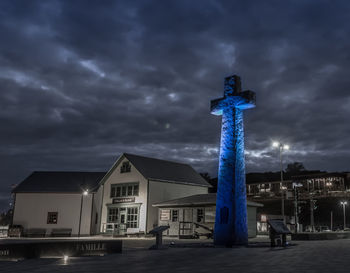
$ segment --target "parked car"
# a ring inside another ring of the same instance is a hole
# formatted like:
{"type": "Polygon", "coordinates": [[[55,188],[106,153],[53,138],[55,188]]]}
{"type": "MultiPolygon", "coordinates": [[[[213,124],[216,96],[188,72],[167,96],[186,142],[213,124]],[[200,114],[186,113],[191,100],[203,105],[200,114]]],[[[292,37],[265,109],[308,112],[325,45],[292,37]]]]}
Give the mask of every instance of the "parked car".
{"type": "Polygon", "coordinates": [[[330,228],[327,226],[317,226],[316,229],[316,231],[321,232],[331,232],[330,228]]]}
{"type": "Polygon", "coordinates": [[[6,237],[8,236],[8,232],[9,226],[0,226],[0,237],[6,237]]]}
{"type": "Polygon", "coordinates": [[[23,232],[23,227],[20,225],[13,225],[9,227],[8,232],[8,237],[21,237],[23,232]]]}

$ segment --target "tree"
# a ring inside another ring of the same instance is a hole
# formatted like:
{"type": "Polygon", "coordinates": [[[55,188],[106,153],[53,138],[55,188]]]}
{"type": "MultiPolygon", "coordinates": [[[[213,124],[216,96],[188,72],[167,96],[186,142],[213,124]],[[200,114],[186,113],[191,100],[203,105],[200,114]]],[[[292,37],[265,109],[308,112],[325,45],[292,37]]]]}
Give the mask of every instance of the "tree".
{"type": "Polygon", "coordinates": [[[0,226],[5,226],[11,224],[12,215],[13,211],[14,210],[10,209],[6,212],[4,212],[0,214],[0,226]]]}
{"type": "Polygon", "coordinates": [[[285,171],[291,175],[295,175],[307,170],[305,168],[303,164],[304,163],[299,162],[296,162],[288,164],[286,169],[285,171]]]}
{"type": "Polygon", "coordinates": [[[208,182],[210,182],[211,178],[209,174],[210,173],[205,172],[204,173],[200,173],[200,174],[202,177],[203,178],[208,182]]]}

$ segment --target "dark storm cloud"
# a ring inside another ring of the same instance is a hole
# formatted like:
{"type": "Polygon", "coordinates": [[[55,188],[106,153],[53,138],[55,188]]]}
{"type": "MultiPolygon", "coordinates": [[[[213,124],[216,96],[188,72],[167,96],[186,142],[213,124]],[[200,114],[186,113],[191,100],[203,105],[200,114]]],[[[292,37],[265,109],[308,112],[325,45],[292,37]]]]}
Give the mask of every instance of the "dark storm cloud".
{"type": "Polygon", "coordinates": [[[187,162],[200,171],[216,172],[220,125],[220,118],[209,115],[209,101],[223,95],[223,77],[235,73],[242,76],[243,88],[257,91],[257,108],[246,112],[245,118],[248,171],[270,171],[278,168],[276,151],[271,148],[271,140],[280,140],[291,145],[291,151],[285,154],[286,162],[301,161],[307,168],[334,171],[349,170],[350,147],[348,117],[350,113],[349,79],[348,74],[350,64],[349,33],[350,5],[345,1],[0,1],[0,107],[1,135],[0,202],[6,198],[11,185],[19,182],[33,170],[107,170],[122,151],[187,162]]]}

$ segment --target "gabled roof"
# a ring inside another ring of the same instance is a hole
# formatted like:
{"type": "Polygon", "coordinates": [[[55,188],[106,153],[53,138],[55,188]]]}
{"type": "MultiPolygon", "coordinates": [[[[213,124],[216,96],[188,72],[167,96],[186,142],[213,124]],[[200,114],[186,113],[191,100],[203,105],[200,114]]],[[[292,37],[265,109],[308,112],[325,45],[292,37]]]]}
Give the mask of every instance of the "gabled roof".
{"type": "Polygon", "coordinates": [[[189,165],[181,163],[171,161],[163,160],[141,156],[132,154],[124,153],[117,161],[100,183],[104,183],[112,172],[114,171],[121,161],[125,158],[130,161],[130,162],[146,179],[156,181],[175,183],[194,185],[202,186],[207,187],[211,187],[211,185],[189,165]]]}
{"type": "MultiPolygon", "coordinates": [[[[171,200],[153,204],[154,207],[161,207],[165,208],[174,207],[188,207],[201,206],[216,205],[216,193],[210,193],[208,194],[199,194],[185,197],[171,200]]],[[[264,206],[263,205],[263,204],[258,203],[247,200],[247,206],[260,207],[264,206]]]]}
{"type": "Polygon", "coordinates": [[[59,193],[81,193],[85,190],[89,190],[90,192],[94,192],[97,188],[100,181],[104,176],[107,172],[68,172],[46,171],[36,171],[30,175],[16,187],[13,191],[15,193],[52,193],[50,192],[59,193]]]}

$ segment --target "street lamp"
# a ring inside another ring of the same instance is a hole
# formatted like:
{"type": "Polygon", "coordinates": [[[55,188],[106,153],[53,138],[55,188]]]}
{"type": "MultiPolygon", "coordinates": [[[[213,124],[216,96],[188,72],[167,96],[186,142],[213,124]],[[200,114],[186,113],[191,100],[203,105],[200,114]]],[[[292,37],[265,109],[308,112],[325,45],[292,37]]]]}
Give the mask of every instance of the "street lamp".
{"type": "Polygon", "coordinates": [[[295,234],[297,234],[299,226],[298,209],[298,201],[299,203],[298,196],[298,188],[304,187],[303,186],[303,184],[299,183],[293,183],[294,195],[294,201],[295,217],[295,231],[294,229],[295,234]]]}
{"type": "Polygon", "coordinates": [[[347,201],[343,201],[339,203],[343,206],[343,210],[344,222],[344,231],[346,227],[346,219],[345,208],[347,204],[347,201]]]}
{"type": "Polygon", "coordinates": [[[81,196],[81,203],[80,212],[79,223],[78,234],[78,238],[80,237],[81,227],[82,210],[83,206],[83,197],[88,195],[89,192],[87,188],[86,190],[84,190],[81,196]]]}
{"type": "Polygon", "coordinates": [[[273,142],[272,146],[279,149],[280,167],[280,175],[281,179],[280,188],[282,193],[281,204],[281,209],[283,220],[284,224],[285,223],[285,219],[284,204],[284,196],[285,192],[284,191],[288,188],[283,185],[283,168],[282,153],[284,150],[288,150],[290,149],[289,145],[284,144],[279,142],[273,142]]]}

